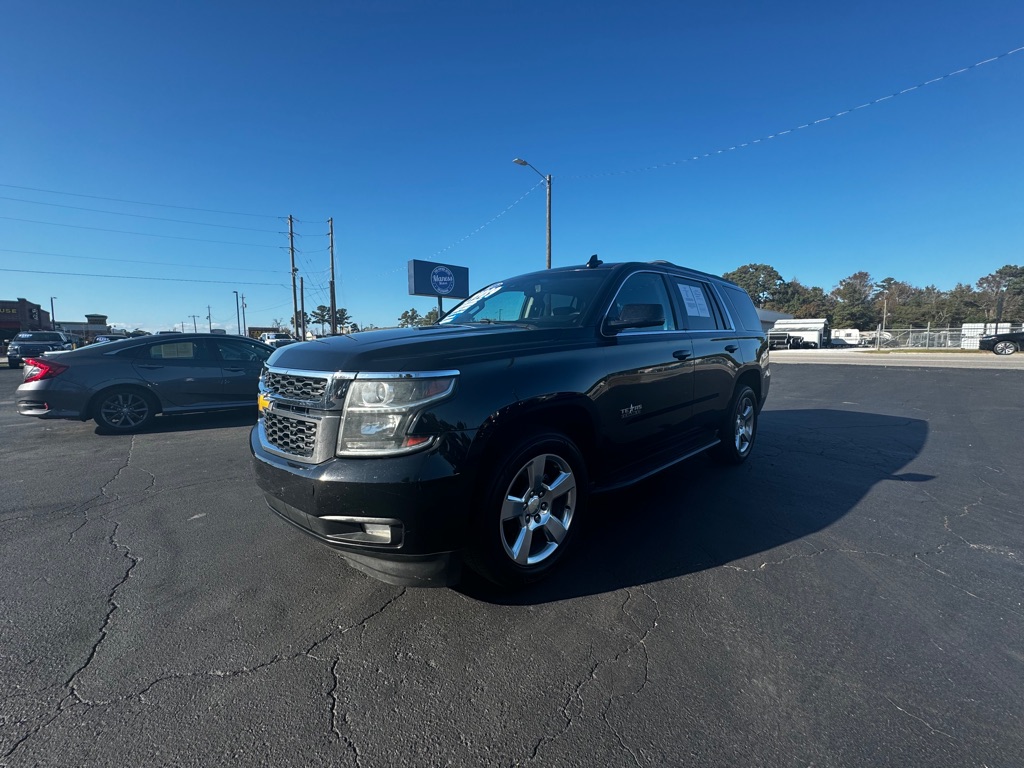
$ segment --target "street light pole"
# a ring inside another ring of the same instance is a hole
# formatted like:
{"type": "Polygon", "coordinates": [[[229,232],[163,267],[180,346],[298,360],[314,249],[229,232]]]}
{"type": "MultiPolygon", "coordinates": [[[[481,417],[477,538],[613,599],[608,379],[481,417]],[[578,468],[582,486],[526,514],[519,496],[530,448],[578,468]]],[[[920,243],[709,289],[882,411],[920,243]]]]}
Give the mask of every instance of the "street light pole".
{"type": "Polygon", "coordinates": [[[513,162],[518,165],[528,167],[535,171],[546,183],[547,200],[546,211],[546,236],[547,241],[546,268],[551,270],[552,262],[551,214],[552,178],[550,174],[545,175],[538,170],[527,161],[520,158],[514,158],[513,162]]]}
{"type": "Polygon", "coordinates": [[[56,330],[55,316],[54,307],[54,299],[58,297],[50,296],[51,311],[50,315],[51,325],[51,330],[56,330]]]}

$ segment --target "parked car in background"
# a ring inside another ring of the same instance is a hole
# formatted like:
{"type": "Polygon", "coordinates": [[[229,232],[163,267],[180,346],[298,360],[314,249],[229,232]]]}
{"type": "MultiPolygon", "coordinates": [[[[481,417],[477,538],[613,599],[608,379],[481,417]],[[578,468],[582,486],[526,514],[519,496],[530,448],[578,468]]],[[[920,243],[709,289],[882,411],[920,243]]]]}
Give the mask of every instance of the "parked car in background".
{"type": "Polygon", "coordinates": [[[998,355],[1008,355],[1013,354],[1024,347],[1024,329],[1022,331],[983,335],[979,341],[979,349],[991,351],[998,355]]]}
{"type": "Polygon", "coordinates": [[[299,339],[289,338],[285,338],[281,339],[272,339],[265,342],[276,349],[285,346],[293,344],[299,343],[299,339]]]}
{"type": "Polygon", "coordinates": [[[74,338],[62,332],[54,331],[25,331],[17,334],[10,343],[7,353],[9,367],[14,368],[20,367],[26,358],[40,355],[49,351],[74,349],[76,345],[74,338]]]}
{"type": "Polygon", "coordinates": [[[116,333],[113,332],[99,335],[94,338],[93,343],[105,343],[129,338],[128,333],[116,333]]]}
{"type": "Polygon", "coordinates": [[[297,340],[293,338],[290,334],[281,332],[279,333],[267,332],[269,333],[262,333],[259,338],[260,341],[274,347],[282,346],[287,343],[295,343],[297,340]]]}
{"type": "MultiPolygon", "coordinates": [[[[500,586],[516,586],[541,579],[557,564],[589,516],[589,495],[628,486],[682,460],[708,452],[722,463],[738,465],[750,456],[770,382],[768,340],[749,295],[733,282],[665,262],[602,264],[595,256],[587,265],[546,270],[497,282],[461,302],[436,325],[369,331],[297,344],[277,350],[268,361],[260,386],[260,419],[250,436],[257,482],[273,512],[340,552],[355,567],[390,583],[429,586],[457,581],[463,563],[500,586]]],[[[641,501],[619,510],[625,535],[659,535],[646,529],[641,501]]]]}
{"type": "Polygon", "coordinates": [[[46,353],[25,359],[24,382],[16,389],[15,399],[18,412],[27,416],[83,420],[94,419],[102,432],[127,433],[147,427],[156,415],[250,407],[256,404],[259,377],[264,363],[273,352],[273,348],[254,340],[238,336],[178,333],[171,336],[148,336],[96,344],[51,356],[46,353]]]}

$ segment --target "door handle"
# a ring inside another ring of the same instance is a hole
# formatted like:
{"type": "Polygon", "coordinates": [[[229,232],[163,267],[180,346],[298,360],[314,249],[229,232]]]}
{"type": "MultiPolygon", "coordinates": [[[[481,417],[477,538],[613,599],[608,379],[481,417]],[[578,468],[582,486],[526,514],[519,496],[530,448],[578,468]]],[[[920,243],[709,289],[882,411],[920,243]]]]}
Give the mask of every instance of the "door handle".
{"type": "Polygon", "coordinates": [[[161,369],[165,366],[153,364],[140,364],[138,367],[149,370],[154,370],[161,369]]]}
{"type": "Polygon", "coordinates": [[[731,353],[735,353],[738,349],[738,345],[730,344],[725,346],[725,350],[731,353]]]}
{"type": "Polygon", "coordinates": [[[231,372],[244,372],[246,368],[238,367],[228,367],[224,369],[231,372]]]}
{"type": "Polygon", "coordinates": [[[691,356],[691,352],[688,350],[678,350],[672,353],[673,357],[681,361],[685,360],[691,356]]]}

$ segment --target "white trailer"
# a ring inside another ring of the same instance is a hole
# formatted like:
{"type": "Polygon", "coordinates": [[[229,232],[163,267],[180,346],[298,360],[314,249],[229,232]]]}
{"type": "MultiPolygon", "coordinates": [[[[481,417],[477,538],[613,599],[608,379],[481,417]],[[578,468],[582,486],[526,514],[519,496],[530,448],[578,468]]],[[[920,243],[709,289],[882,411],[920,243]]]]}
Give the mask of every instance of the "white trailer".
{"type": "Polygon", "coordinates": [[[854,348],[860,346],[862,342],[862,337],[861,332],[857,329],[833,329],[831,332],[831,342],[830,346],[834,348],[854,348]]]}
{"type": "Polygon", "coordinates": [[[831,334],[827,319],[789,319],[779,320],[774,324],[769,332],[769,343],[772,348],[808,349],[828,347],[831,342],[831,334]]]}

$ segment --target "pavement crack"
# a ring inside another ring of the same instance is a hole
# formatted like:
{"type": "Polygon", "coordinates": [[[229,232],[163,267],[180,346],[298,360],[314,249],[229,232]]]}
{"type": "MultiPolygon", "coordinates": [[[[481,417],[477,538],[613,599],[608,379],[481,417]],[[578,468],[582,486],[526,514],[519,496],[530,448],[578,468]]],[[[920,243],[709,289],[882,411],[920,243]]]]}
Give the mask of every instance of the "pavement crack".
{"type": "Polygon", "coordinates": [[[934,727],[921,717],[912,713],[898,705],[887,696],[883,695],[883,698],[898,711],[919,722],[925,726],[932,734],[940,735],[959,743],[963,743],[960,739],[946,732],[934,727]]]}
{"type": "Polygon", "coordinates": [[[78,676],[86,670],[96,656],[103,642],[106,638],[115,613],[119,608],[116,598],[118,590],[127,583],[141,559],[132,554],[131,548],[117,541],[117,532],[121,523],[114,522],[113,529],[108,539],[108,544],[123,552],[128,565],[122,577],[112,588],[107,596],[107,610],[99,631],[99,636],[93,645],[83,664],[71,673],[64,686],[74,691],[74,684],[78,676]]]}

